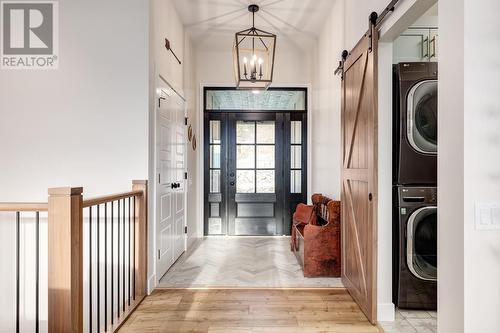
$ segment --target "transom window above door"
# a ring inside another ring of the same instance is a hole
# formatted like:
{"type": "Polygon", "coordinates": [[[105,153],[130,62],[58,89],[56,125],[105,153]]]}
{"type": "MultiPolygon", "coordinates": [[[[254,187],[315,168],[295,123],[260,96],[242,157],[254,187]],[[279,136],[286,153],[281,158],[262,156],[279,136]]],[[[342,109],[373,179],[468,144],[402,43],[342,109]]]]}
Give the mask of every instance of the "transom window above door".
{"type": "Polygon", "coordinates": [[[306,90],[302,89],[269,89],[265,91],[237,90],[210,88],[205,95],[205,104],[206,110],[219,110],[223,111],[236,110],[245,110],[252,111],[256,110],[263,111],[306,111],[307,99],[306,90]]]}

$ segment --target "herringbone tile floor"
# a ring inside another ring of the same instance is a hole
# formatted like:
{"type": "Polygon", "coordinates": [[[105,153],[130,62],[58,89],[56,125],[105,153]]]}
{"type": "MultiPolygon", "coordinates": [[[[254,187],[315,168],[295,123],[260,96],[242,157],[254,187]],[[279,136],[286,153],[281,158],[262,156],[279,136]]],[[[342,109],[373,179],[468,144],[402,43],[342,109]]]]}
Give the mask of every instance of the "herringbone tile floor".
{"type": "Polygon", "coordinates": [[[185,252],[161,280],[158,287],[173,288],[235,287],[240,288],[274,288],[329,287],[343,287],[339,278],[304,278],[300,267],[294,255],[290,250],[289,237],[207,237],[197,242],[186,254],[185,252]]]}

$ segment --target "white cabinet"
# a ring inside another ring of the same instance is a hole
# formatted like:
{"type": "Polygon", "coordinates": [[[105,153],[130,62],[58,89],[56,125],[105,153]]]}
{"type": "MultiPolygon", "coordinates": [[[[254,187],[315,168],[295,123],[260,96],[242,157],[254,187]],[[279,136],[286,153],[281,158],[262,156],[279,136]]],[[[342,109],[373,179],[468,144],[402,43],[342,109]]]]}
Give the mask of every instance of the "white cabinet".
{"type": "Polygon", "coordinates": [[[408,62],[413,62],[438,61],[438,32],[437,28],[415,28],[411,27],[402,34],[394,41],[393,50],[393,63],[408,62]]]}

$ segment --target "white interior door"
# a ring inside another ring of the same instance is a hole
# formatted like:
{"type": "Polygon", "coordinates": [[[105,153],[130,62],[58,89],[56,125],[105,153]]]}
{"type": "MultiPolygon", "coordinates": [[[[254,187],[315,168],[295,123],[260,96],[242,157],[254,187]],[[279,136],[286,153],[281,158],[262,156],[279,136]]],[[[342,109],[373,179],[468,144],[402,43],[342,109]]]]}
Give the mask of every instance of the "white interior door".
{"type": "Polygon", "coordinates": [[[156,125],[156,154],[157,158],[156,201],[157,268],[157,275],[160,279],[185,250],[185,234],[184,230],[186,221],[185,216],[186,211],[184,207],[186,194],[184,181],[186,144],[185,139],[185,102],[177,93],[170,89],[161,89],[161,96],[158,101],[156,125]]]}

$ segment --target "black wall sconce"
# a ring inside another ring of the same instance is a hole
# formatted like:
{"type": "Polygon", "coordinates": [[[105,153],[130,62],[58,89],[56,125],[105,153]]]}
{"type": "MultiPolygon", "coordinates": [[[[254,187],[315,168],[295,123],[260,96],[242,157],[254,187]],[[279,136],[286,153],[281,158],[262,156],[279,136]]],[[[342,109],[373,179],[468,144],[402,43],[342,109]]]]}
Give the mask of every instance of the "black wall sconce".
{"type": "Polygon", "coordinates": [[[178,62],[180,65],[181,63],[181,62],[177,56],[171,48],[170,43],[170,42],[166,37],[165,40],[165,48],[172,53],[175,58],[178,62]]]}

